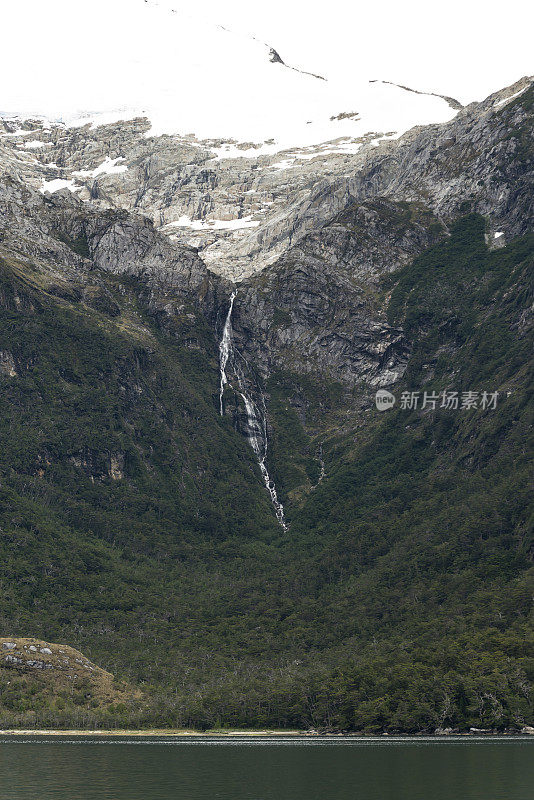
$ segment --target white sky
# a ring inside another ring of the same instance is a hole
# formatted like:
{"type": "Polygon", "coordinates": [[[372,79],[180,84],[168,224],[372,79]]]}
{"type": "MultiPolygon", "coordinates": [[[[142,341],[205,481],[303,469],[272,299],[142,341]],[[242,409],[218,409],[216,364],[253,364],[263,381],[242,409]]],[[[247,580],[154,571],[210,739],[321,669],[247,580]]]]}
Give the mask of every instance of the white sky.
{"type": "MultiPolygon", "coordinates": [[[[238,30],[256,32],[278,50],[283,59],[331,78],[353,75],[392,81],[427,91],[434,91],[456,97],[463,103],[479,100],[525,75],[534,74],[534,4],[528,0],[449,0],[442,2],[423,0],[325,0],[321,2],[305,0],[204,0],[199,4],[202,14],[238,30]]],[[[176,9],[187,5],[167,0],[158,1],[176,9]]]]}
{"type": "Polygon", "coordinates": [[[443,102],[367,83],[371,79],[391,80],[417,89],[451,95],[464,103],[480,99],[534,71],[531,42],[534,19],[528,2],[513,0],[504,3],[476,0],[448,0],[447,4],[431,5],[420,0],[358,4],[353,0],[327,0],[314,5],[308,0],[204,0],[195,7],[190,0],[86,0],[3,0],[0,20],[2,26],[0,111],[73,119],[81,112],[111,112],[119,108],[149,114],[156,130],[259,141],[272,136],[287,146],[346,135],[357,136],[369,130],[401,130],[419,123],[442,121],[451,115],[443,102]],[[327,85],[269,63],[262,41],[276,48],[286,63],[326,76],[327,85]],[[359,111],[363,122],[329,123],[329,114],[359,111]],[[232,33],[221,32],[216,23],[224,25],[232,33]]]}

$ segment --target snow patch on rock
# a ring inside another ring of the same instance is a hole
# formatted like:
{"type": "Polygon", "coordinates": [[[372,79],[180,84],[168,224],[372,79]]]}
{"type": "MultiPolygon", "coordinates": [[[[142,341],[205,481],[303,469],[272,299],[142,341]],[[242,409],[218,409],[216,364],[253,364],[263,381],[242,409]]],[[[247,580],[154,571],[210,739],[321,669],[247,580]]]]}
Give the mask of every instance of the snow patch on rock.
{"type": "Polygon", "coordinates": [[[128,168],[126,165],[119,165],[118,162],[124,160],[124,158],[120,157],[113,159],[107,156],[102,163],[92,170],[81,170],[75,171],[71,174],[81,177],[85,177],[94,178],[103,174],[120,174],[126,172],[128,168]]]}
{"type": "Polygon", "coordinates": [[[76,187],[74,179],[67,180],[65,179],[58,178],[46,181],[48,180],[43,180],[42,186],[40,190],[43,194],[47,192],[53,193],[65,188],[73,192],[78,191],[80,187],[76,187]]]}
{"type": "Polygon", "coordinates": [[[177,220],[166,225],[165,228],[189,228],[193,230],[237,230],[258,227],[261,222],[252,220],[250,216],[239,219],[221,220],[217,219],[205,220],[194,220],[184,215],[177,220]]]}

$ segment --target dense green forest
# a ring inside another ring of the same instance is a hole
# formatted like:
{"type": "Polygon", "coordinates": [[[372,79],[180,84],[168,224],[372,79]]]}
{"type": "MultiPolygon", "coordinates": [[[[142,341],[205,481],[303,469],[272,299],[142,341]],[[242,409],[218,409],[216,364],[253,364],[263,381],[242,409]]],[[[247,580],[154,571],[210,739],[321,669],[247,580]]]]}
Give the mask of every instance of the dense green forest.
{"type": "Polygon", "coordinates": [[[101,710],[63,700],[63,708],[28,700],[21,688],[0,679],[0,726],[312,727],[329,730],[428,732],[439,728],[504,730],[532,723],[534,667],[532,613],[534,541],[528,480],[532,461],[532,337],[524,311],[532,303],[533,235],[489,251],[484,240],[484,219],[471,213],[453,223],[449,237],[383,280],[380,290],[391,321],[403,326],[412,347],[407,372],[395,390],[395,408],[378,413],[368,387],[365,417],[336,386],[319,386],[297,374],[274,375],[268,388],[273,431],[272,468],[288,506],[289,531],[278,527],[253,454],[246,441],[218,411],[218,354],[215,334],[198,314],[193,328],[164,330],[142,305],[137,285],[100,275],[118,311],[45,291],[30,266],[14,261],[0,263],[0,350],[13,354],[12,366],[0,376],[1,633],[70,643],[120,679],[142,689],[142,699],[101,710]],[[304,430],[295,413],[286,413],[295,385],[315,409],[318,392],[344,411],[345,425],[337,430],[316,410],[312,430],[304,430]],[[478,392],[477,408],[400,408],[401,393],[478,392]],[[322,446],[326,476],[311,492],[293,497],[291,487],[304,473],[314,485],[319,477],[315,452],[322,446]],[[496,407],[481,408],[481,393],[498,393],[496,407]]]}

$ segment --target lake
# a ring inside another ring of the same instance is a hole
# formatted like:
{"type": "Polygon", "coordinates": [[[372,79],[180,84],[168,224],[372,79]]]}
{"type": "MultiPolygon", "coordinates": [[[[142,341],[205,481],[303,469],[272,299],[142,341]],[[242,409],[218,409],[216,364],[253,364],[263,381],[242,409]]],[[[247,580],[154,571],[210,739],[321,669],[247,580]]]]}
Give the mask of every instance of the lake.
{"type": "Polygon", "coordinates": [[[309,738],[291,737],[249,739],[224,737],[170,739],[131,737],[33,737],[29,734],[23,737],[0,737],[0,798],[6,800],[534,800],[534,741],[517,737],[502,738],[394,739],[309,738]]]}

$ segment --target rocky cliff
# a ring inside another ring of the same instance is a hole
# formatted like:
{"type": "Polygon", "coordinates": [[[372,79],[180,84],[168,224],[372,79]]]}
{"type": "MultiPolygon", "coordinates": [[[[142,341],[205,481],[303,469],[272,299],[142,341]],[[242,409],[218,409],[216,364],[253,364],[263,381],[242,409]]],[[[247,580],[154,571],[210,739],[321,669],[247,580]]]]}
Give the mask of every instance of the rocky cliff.
{"type": "MultiPolygon", "coordinates": [[[[149,137],[149,121],[142,119],[101,126],[66,129],[62,126],[44,126],[40,121],[4,121],[5,135],[0,138],[4,159],[35,188],[54,191],[65,185],[83,200],[90,200],[101,206],[135,210],[147,216],[172,239],[199,248],[206,264],[214,271],[236,281],[262,270],[309,232],[324,224],[351,202],[383,197],[424,203],[440,216],[453,215],[468,199],[482,213],[491,212],[496,225],[504,224],[519,187],[511,188],[515,178],[513,164],[522,157],[514,140],[505,139],[509,124],[521,126],[522,107],[512,101],[531,84],[526,77],[482,102],[460,110],[450,123],[415,128],[399,139],[388,137],[388,131],[370,133],[347,144],[342,140],[255,157],[255,145],[173,136],[149,137]],[[497,182],[495,168],[500,160],[510,164],[497,182]],[[510,120],[507,111],[510,102],[518,118],[510,120]]],[[[521,230],[520,212],[509,230],[510,236],[521,230]]]]}
{"type": "Polygon", "coordinates": [[[532,83],[524,79],[440,125],[416,128],[399,138],[369,137],[348,154],[341,145],[257,156],[236,144],[179,137],[147,137],[146,119],[71,129],[35,121],[4,121],[0,144],[0,334],[2,553],[6,566],[6,631],[45,633],[45,615],[57,640],[79,640],[119,673],[129,652],[132,675],[163,692],[150,714],[171,714],[176,723],[216,724],[218,719],[304,726],[334,718],[337,727],[409,730],[455,724],[523,725],[526,720],[532,670],[524,639],[529,596],[527,574],[532,555],[525,512],[528,350],[531,335],[532,83]],[[497,392],[503,403],[498,415],[478,406],[456,416],[447,409],[397,408],[383,419],[373,404],[377,388],[402,392],[497,392]],[[412,701],[421,723],[403,705],[404,670],[418,674],[412,701]]]}
{"type": "MultiPolygon", "coordinates": [[[[468,211],[485,215],[488,246],[498,247],[531,229],[532,221],[531,81],[525,78],[482,102],[460,110],[450,123],[414,129],[397,140],[361,142],[354,153],[343,153],[334,145],[255,158],[245,146],[225,155],[223,142],[203,142],[175,137],[147,138],[148,122],[142,119],[95,128],[44,127],[42,121],[3,122],[2,252],[37,260],[53,291],[79,292],[86,302],[112,315],[119,310],[99,274],[139,279],[138,298],[164,329],[180,323],[182,333],[202,318],[212,330],[215,354],[232,288],[229,277],[238,283],[232,318],[234,347],[242,361],[244,379],[257,407],[265,405],[265,422],[269,428],[269,382],[272,376],[287,371],[318,384],[340,384],[346,403],[366,406],[375,388],[394,386],[404,375],[411,346],[402,329],[387,321],[388,296],[382,279],[446,236],[453,219],[468,211]]],[[[247,432],[246,412],[239,388],[227,408],[239,429],[247,432]]],[[[300,389],[291,401],[306,427],[305,397],[300,389]]],[[[315,437],[324,424],[315,422],[309,432],[315,437]]]]}

